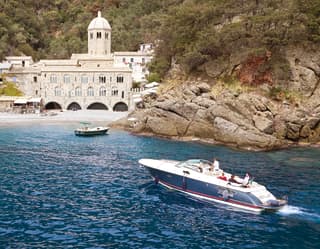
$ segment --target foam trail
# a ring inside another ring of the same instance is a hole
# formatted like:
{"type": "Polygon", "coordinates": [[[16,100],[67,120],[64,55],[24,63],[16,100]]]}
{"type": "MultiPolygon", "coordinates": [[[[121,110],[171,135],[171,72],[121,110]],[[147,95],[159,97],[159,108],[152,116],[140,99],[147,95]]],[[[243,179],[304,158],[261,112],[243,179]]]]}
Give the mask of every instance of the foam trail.
{"type": "Polygon", "coordinates": [[[279,214],[283,215],[287,216],[285,215],[303,214],[305,213],[304,209],[299,207],[288,205],[285,206],[278,211],[279,214]]]}
{"type": "Polygon", "coordinates": [[[294,216],[299,217],[306,220],[312,221],[318,223],[320,223],[320,214],[312,212],[312,211],[299,207],[287,205],[285,206],[277,212],[279,214],[285,216],[294,216]]]}

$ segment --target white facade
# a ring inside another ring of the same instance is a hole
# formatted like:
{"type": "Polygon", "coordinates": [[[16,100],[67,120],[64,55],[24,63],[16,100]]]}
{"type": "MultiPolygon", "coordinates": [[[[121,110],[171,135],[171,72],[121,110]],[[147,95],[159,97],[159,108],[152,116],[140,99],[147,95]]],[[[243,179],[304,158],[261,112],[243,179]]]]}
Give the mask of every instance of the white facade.
{"type": "MultiPolygon", "coordinates": [[[[20,57],[20,64],[17,59],[11,61],[13,67],[9,75],[17,82],[26,95],[43,98],[46,108],[79,109],[105,109],[119,111],[125,111],[135,108],[131,97],[132,79],[132,70],[124,64],[115,62],[116,57],[111,52],[111,28],[107,20],[102,17],[99,11],[98,16],[91,21],[88,27],[88,54],[73,54],[70,59],[64,60],[41,60],[35,64],[23,57],[20,57]],[[22,60],[25,61],[22,67],[22,60]]],[[[7,57],[8,60],[13,57],[7,57]]]]}
{"type": "Polygon", "coordinates": [[[153,54],[153,45],[151,44],[141,44],[140,46],[140,50],[136,52],[115,52],[114,54],[114,58],[115,66],[125,66],[130,69],[132,70],[132,76],[134,81],[137,82],[146,82],[147,80],[146,78],[149,73],[147,66],[147,64],[151,62],[153,54]]]}
{"type": "Polygon", "coordinates": [[[7,56],[6,58],[7,62],[11,64],[12,66],[17,67],[28,67],[33,64],[33,60],[31,56],[7,56]]]}

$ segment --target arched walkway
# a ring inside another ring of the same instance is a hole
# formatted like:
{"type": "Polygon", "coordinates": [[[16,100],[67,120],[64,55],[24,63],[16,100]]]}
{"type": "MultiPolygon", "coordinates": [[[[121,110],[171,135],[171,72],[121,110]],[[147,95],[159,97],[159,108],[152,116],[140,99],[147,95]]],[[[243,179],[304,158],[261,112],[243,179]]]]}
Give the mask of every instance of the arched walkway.
{"type": "Polygon", "coordinates": [[[90,110],[108,110],[108,108],[105,104],[96,102],[97,103],[93,103],[89,105],[87,109],[90,110]]]}
{"type": "Polygon", "coordinates": [[[52,110],[59,109],[61,110],[62,108],[60,104],[56,102],[49,102],[45,105],[45,109],[48,110],[52,110]]]}
{"type": "Polygon", "coordinates": [[[67,110],[81,110],[81,107],[77,102],[73,102],[70,104],[69,105],[67,108],[67,110]]]}
{"type": "Polygon", "coordinates": [[[126,104],[122,102],[118,102],[118,103],[114,105],[113,110],[113,111],[117,112],[128,111],[128,107],[127,104],[126,104]]]}

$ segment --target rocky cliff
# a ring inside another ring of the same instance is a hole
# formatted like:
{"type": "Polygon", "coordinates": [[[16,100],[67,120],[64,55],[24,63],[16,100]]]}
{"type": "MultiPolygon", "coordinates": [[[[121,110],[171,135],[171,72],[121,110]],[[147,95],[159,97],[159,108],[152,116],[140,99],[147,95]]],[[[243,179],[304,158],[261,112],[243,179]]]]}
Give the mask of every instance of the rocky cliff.
{"type": "Polygon", "coordinates": [[[264,56],[254,56],[227,64],[206,65],[209,77],[205,79],[190,80],[177,77],[178,73],[172,73],[170,83],[164,83],[158,94],[144,98],[144,108],[137,110],[129,116],[136,118],[129,121],[117,123],[136,133],[153,134],[161,136],[184,139],[198,139],[211,143],[220,143],[243,149],[268,150],[299,143],[317,143],[320,139],[320,91],[319,86],[320,78],[320,54],[292,48],[286,51],[286,61],[288,62],[289,78],[284,80],[280,83],[271,70],[266,66],[273,55],[267,52],[264,56]],[[234,82],[229,83],[221,82],[221,74],[233,78],[234,82]],[[176,82],[173,86],[172,82],[176,82]]]}

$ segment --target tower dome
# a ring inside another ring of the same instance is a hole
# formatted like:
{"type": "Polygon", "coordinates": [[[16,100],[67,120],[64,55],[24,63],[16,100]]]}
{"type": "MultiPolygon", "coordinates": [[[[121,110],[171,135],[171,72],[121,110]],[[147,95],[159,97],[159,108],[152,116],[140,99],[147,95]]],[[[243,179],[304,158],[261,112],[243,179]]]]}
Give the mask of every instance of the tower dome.
{"type": "Polygon", "coordinates": [[[103,56],[107,55],[107,56],[111,55],[111,27],[109,23],[105,18],[101,17],[101,13],[102,12],[98,11],[98,16],[91,21],[88,27],[88,54],[95,56],[103,56]]]}
{"type": "Polygon", "coordinates": [[[88,27],[88,30],[101,29],[106,29],[110,30],[111,28],[110,24],[109,23],[105,18],[101,17],[101,11],[98,11],[98,16],[91,21],[88,27]]]}

